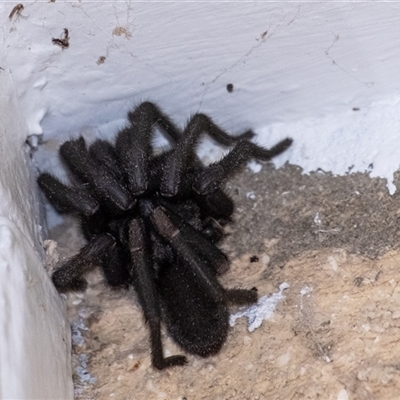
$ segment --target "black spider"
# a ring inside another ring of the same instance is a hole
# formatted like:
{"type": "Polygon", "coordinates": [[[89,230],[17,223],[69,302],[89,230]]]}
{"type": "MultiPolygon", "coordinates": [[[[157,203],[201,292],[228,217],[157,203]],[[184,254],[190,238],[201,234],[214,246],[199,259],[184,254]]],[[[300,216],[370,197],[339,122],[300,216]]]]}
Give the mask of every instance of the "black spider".
{"type": "Polygon", "coordinates": [[[60,212],[75,214],[81,221],[81,226],[88,242],[77,255],[67,261],[53,273],[52,279],[56,287],[61,291],[86,289],[87,283],[81,276],[95,267],[100,266],[110,287],[134,287],[150,330],[152,365],[159,369],[186,363],[186,357],[179,355],[164,358],[159,326],[163,321],[174,340],[187,352],[205,357],[217,353],[226,339],[229,319],[228,304],[249,304],[257,301],[257,289],[224,289],[216,277],[229,268],[229,259],[216,245],[224,236],[223,226],[230,222],[234,207],[233,201],[223,190],[224,182],[253,158],[266,161],[286,150],[292,144],[292,139],[285,139],[269,150],[259,147],[248,140],[255,135],[249,130],[236,137],[229,136],[203,114],[193,115],[182,133],[153,103],[145,102],[128,114],[129,124],[116,137],[115,145],[103,140],[97,140],[88,147],[82,137],[65,142],[60,149],[61,158],[70,171],[72,185],[66,185],[48,173],[42,173],[38,179],[38,184],[54,207],[60,212]],[[221,161],[205,167],[193,152],[202,133],[207,134],[217,142],[225,146],[236,145],[221,161]],[[166,135],[173,148],[158,155],[153,154],[151,140],[156,126],[166,135]]]}

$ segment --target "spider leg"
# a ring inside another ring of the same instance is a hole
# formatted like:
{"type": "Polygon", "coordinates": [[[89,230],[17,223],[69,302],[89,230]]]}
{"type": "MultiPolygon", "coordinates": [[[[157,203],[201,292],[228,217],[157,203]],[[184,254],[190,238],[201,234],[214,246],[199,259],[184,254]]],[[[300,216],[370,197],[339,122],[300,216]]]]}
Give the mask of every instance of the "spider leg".
{"type": "Polygon", "coordinates": [[[198,193],[202,195],[208,194],[220,188],[220,187],[226,180],[237,172],[252,158],[263,161],[269,161],[269,160],[285,151],[292,144],[292,139],[287,138],[277,144],[270,149],[265,149],[251,142],[245,141],[243,140],[238,142],[231,152],[226,155],[222,160],[209,166],[199,173],[194,182],[192,188],[198,193]]]}
{"type": "Polygon", "coordinates": [[[147,190],[148,184],[148,166],[151,150],[149,137],[152,131],[147,129],[149,125],[142,121],[143,123],[139,129],[131,127],[126,128],[119,132],[116,141],[116,150],[121,164],[126,172],[126,178],[129,190],[135,196],[141,195],[147,190]]]}
{"type": "Polygon", "coordinates": [[[56,209],[58,211],[62,213],[68,213],[72,211],[85,216],[89,216],[93,214],[98,210],[99,206],[98,202],[84,190],[71,186],[65,185],[49,173],[42,173],[37,180],[39,186],[49,200],[56,209]]]}
{"type": "Polygon", "coordinates": [[[98,139],[89,146],[89,154],[96,162],[104,165],[113,173],[115,177],[118,181],[123,182],[123,172],[118,164],[118,160],[116,152],[114,148],[111,143],[105,140],[98,139]]]}
{"type": "Polygon", "coordinates": [[[257,302],[258,297],[256,288],[253,288],[249,290],[247,289],[238,289],[234,288],[236,289],[225,289],[225,296],[228,302],[232,304],[241,305],[252,304],[256,302],[257,302]]]}
{"type": "Polygon", "coordinates": [[[52,281],[59,291],[76,290],[83,290],[86,288],[87,284],[85,280],[81,278],[82,275],[98,266],[102,266],[108,263],[109,259],[109,255],[115,245],[115,240],[110,234],[102,234],[93,237],[80,251],[77,255],[68,260],[52,274],[52,281]]]}
{"type": "Polygon", "coordinates": [[[155,209],[151,218],[152,222],[156,229],[164,238],[168,240],[185,262],[190,265],[198,281],[202,284],[205,291],[217,302],[224,302],[224,290],[215,277],[215,272],[209,268],[204,268],[204,263],[196,250],[193,250],[193,244],[189,242],[181,231],[171,220],[163,210],[164,209],[160,206],[155,209]]]}
{"type": "MultiPolygon", "coordinates": [[[[182,133],[171,120],[171,119],[162,112],[154,103],[148,102],[143,102],[133,111],[128,113],[128,117],[133,127],[139,124],[143,114],[147,120],[152,122],[150,128],[155,125],[159,126],[175,144],[182,137],[182,133]]],[[[203,126],[203,130],[209,134],[213,139],[220,144],[227,146],[231,145],[241,139],[251,139],[254,135],[253,131],[248,130],[236,136],[229,135],[215,124],[209,117],[203,114],[195,114],[191,119],[199,119],[203,126]]]]}
{"type": "Polygon", "coordinates": [[[149,326],[150,333],[152,364],[159,370],[172,366],[183,365],[187,362],[186,356],[179,356],[164,357],[161,336],[161,313],[157,291],[154,279],[154,275],[150,250],[146,245],[147,240],[144,225],[142,220],[134,219],[130,222],[129,230],[130,252],[133,265],[131,271],[134,286],[143,310],[144,316],[149,326]]]}
{"type": "Polygon", "coordinates": [[[147,126],[151,129],[155,125],[159,126],[167,135],[170,139],[174,142],[178,141],[182,135],[181,131],[177,128],[170,118],[165,115],[154,103],[148,102],[142,102],[135,110],[128,113],[128,118],[132,126],[138,125],[144,116],[145,120],[151,124],[147,126]]]}
{"type": "Polygon", "coordinates": [[[173,221],[174,219],[167,215],[163,210],[161,205],[154,210],[152,221],[159,233],[171,243],[185,263],[190,266],[197,279],[198,284],[203,287],[203,290],[208,293],[215,302],[223,304],[227,302],[240,305],[249,304],[256,302],[258,297],[256,287],[250,290],[244,289],[226,289],[221,286],[214,274],[215,270],[208,268],[204,268],[204,262],[199,255],[194,244],[187,238],[194,233],[189,231],[186,226],[177,227],[173,221]]]}
{"type": "Polygon", "coordinates": [[[154,128],[157,124],[174,141],[178,140],[181,134],[168,117],[161,112],[153,103],[148,102],[144,102],[133,111],[128,113],[128,118],[130,122],[130,126],[119,132],[116,141],[116,148],[120,162],[123,166],[124,170],[127,171],[126,177],[129,189],[133,195],[137,196],[142,194],[148,189],[149,181],[149,164],[152,151],[151,146],[151,138],[154,132],[154,128]]]}
{"type": "Polygon", "coordinates": [[[107,205],[117,206],[120,210],[127,210],[134,204],[134,200],[128,189],[118,182],[112,172],[103,164],[94,161],[90,156],[84,139],[81,137],[78,139],[65,142],[60,148],[60,154],[63,160],[74,175],[85,183],[90,185],[92,189],[103,202],[107,205]]]}
{"type": "Polygon", "coordinates": [[[219,188],[214,191],[205,195],[201,195],[196,192],[192,192],[196,199],[197,203],[207,216],[208,215],[223,223],[229,222],[232,215],[234,211],[234,201],[221,189],[219,188]]]}
{"type": "Polygon", "coordinates": [[[212,217],[208,217],[203,221],[203,225],[201,231],[205,236],[211,243],[218,243],[225,235],[225,233],[223,227],[217,220],[212,217]]]}
{"type": "Polygon", "coordinates": [[[128,288],[131,282],[131,278],[129,273],[130,259],[129,254],[126,254],[122,247],[117,243],[115,247],[112,252],[110,250],[109,259],[108,263],[103,263],[102,268],[103,274],[108,284],[113,288],[128,288]]]}
{"type": "Polygon", "coordinates": [[[232,145],[241,140],[248,140],[254,137],[255,133],[251,130],[248,130],[238,135],[234,136],[228,134],[213,122],[211,118],[204,114],[197,113],[190,119],[186,128],[183,134],[183,137],[185,137],[189,131],[191,135],[195,135],[195,141],[202,134],[200,133],[205,133],[218,143],[224,146],[228,146],[232,145]]]}
{"type": "Polygon", "coordinates": [[[203,264],[207,266],[217,274],[221,275],[229,269],[229,258],[217,247],[207,239],[206,239],[204,235],[189,224],[182,218],[171,210],[165,201],[165,207],[170,211],[169,218],[174,225],[178,227],[180,235],[185,238],[185,243],[188,247],[193,249],[203,264]]]}
{"type": "Polygon", "coordinates": [[[202,133],[207,133],[213,139],[220,144],[227,146],[231,145],[241,140],[249,139],[254,136],[253,132],[249,130],[235,137],[229,135],[220,128],[207,116],[203,114],[195,114],[189,121],[183,133],[181,138],[177,143],[175,149],[166,157],[160,187],[160,191],[163,196],[170,197],[177,194],[181,180],[183,172],[188,166],[198,164],[198,157],[193,153],[196,146],[202,133]]]}
{"type": "MultiPolygon", "coordinates": [[[[155,209],[152,217],[152,221],[159,233],[168,240],[187,264],[191,266],[192,270],[197,277],[197,281],[203,285],[203,289],[217,302],[227,301],[234,304],[247,304],[257,302],[257,289],[224,289],[217,280],[214,275],[215,269],[204,268],[204,263],[196,250],[193,250],[196,245],[188,239],[193,233],[188,230],[186,226],[181,226],[179,230],[172,221],[174,219],[167,215],[160,206],[155,209]]],[[[194,234],[191,239],[195,238],[194,234]]]]}

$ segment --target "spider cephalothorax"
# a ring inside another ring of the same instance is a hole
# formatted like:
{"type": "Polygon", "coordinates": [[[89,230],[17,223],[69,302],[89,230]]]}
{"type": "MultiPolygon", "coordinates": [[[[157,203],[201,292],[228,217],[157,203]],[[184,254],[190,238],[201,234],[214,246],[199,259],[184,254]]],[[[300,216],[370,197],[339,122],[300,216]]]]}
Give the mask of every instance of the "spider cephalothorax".
{"type": "Polygon", "coordinates": [[[112,287],[134,287],[150,330],[152,364],[159,369],[186,363],[186,356],[164,357],[159,327],[163,321],[172,337],[182,348],[190,353],[207,356],[217,353],[226,339],[228,328],[228,304],[249,304],[257,301],[257,289],[224,289],[216,277],[228,269],[229,259],[216,245],[224,235],[223,226],[230,221],[234,208],[233,200],[223,191],[224,183],[252,158],[267,161],[286,150],[291,144],[291,139],[285,139],[269,150],[260,147],[249,141],[254,133],[247,131],[235,137],[229,136],[203,114],[193,115],[182,133],[153,103],[145,102],[128,114],[129,124],[116,137],[115,145],[103,140],[97,140],[88,147],[82,137],[65,142],[60,149],[61,158],[71,173],[72,185],[66,185],[48,173],[42,173],[38,179],[38,184],[54,207],[61,212],[75,214],[81,221],[81,227],[88,241],[78,254],[61,265],[52,276],[55,286],[61,291],[86,289],[87,282],[81,276],[98,265],[102,270],[107,283],[112,287]],[[217,142],[226,146],[235,145],[221,161],[205,167],[195,155],[195,148],[202,133],[207,134],[217,142]],[[156,126],[165,134],[171,144],[171,149],[157,155],[152,154],[151,140],[156,126]]]}

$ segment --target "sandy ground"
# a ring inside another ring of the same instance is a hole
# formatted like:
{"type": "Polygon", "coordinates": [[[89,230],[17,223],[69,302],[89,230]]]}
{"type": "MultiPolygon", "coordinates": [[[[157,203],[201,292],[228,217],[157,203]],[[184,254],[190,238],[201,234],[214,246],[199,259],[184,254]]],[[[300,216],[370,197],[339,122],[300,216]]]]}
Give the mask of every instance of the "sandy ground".
{"type": "MultiPolygon", "coordinates": [[[[252,332],[248,332],[246,318],[240,318],[231,330],[222,351],[216,356],[205,359],[188,355],[189,365],[159,372],[151,367],[149,354],[148,333],[133,293],[126,291],[113,291],[105,286],[99,273],[91,273],[89,289],[83,294],[69,294],[67,299],[73,332],[74,379],[77,399],[158,399],[162,400],[231,399],[338,399],[400,399],[400,273],[399,230],[400,202],[399,195],[390,196],[383,180],[359,173],[336,178],[321,171],[305,176],[298,167],[288,165],[278,170],[266,165],[258,175],[247,171],[227,185],[237,204],[234,224],[229,227],[230,234],[222,246],[232,261],[231,270],[220,279],[224,286],[257,287],[260,296],[276,294],[284,281],[289,284],[272,317],[252,332]]],[[[50,236],[59,243],[59,251],[62,256],[72,255],[83,244],[72,223],[68,220],[65,226],[54,229],[50,236]]],[[[167,354],[182,354],[181,350],[164,334],[163,340],[167,354]]]]}

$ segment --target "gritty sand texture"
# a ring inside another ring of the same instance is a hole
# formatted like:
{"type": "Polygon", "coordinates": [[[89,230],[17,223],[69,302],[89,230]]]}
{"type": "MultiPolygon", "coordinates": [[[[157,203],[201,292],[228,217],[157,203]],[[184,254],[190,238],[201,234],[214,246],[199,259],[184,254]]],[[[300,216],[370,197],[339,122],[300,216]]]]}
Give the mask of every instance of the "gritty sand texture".
{"type": "MultiPolygon", "coordinates": [[[[69,315],[73,330],[74,380],[77,400],[92,399],[156,399],[160,400],[235,399],[323,399],[348,400],[400,399],[400,276],[399,227],[400,205],[399,195],[389,196],[384,179],[370,178],[367,173],[335,177],[322,171],[303,176],[299,167],[287,165],[277,171],[270,164],[257,174],[246,171],[227,185],[237,204],[235,220],[228,228],[229,235],[222,246],[232,261],[231,269],[220,279],[224,286],[258,287],[260,296],[278,293],[280,284],[286,282],[290,285],[272,317],[251,333],[244,318],[238,320],[221,352],[216,356],[205,359],[188,355],[188,365],[159,372],[151,367],[149,354],[148,333],[134,294],[129,291],[112,291],[103,284],[100,272],[90,273],[90,288],[83,294],[68,294],[69,315]]],[[[59,242],[58,251],[62,257],[74,254],[83,243],[75,225],[69,220],[65,225],[52,230],[51,238],[59,242]]],[[[181,350],[164,334],[163,340],[167,354],[182,354],[181,350]]]]}

